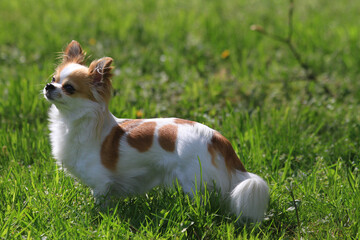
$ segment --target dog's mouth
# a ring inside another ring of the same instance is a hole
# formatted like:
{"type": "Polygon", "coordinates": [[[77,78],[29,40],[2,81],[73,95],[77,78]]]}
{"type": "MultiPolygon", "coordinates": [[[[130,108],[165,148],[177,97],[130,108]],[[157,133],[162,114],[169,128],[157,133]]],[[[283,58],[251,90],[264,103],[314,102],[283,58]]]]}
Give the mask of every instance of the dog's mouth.
{"type": "Polygon", "coordinates": [[[47,90],[44,94],[45,98],[50,101],[53,100],[54,100],[52,94],[48,91],[47,90]]]}
{"type": "Polygon", "coordinates": [[[46,86],[43,90],[44,97],[49,101],[54,101],[61,97],[61,94],[55,89],[48,89],[46,86]]]}

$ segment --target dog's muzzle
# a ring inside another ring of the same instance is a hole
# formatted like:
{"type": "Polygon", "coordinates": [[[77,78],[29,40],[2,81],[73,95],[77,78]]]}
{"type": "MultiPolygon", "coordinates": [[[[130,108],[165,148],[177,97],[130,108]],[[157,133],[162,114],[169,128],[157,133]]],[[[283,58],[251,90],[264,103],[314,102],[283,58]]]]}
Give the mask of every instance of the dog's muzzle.
{"type": "Polygon", "coordinates": [[[44,89],[44,93],[45,95],[48,100],[53,100],[53,98],[52,94],[53,90],[57,89],[56,88],[53,84],[49,83],[47,83],[44,89]]]}

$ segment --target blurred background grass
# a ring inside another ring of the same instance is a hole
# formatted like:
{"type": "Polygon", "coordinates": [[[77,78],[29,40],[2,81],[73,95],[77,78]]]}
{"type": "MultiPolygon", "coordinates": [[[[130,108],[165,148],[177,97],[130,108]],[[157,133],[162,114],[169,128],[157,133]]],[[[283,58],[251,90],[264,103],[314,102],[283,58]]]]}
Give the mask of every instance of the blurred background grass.
{"type": "MultiPolygon", "coordinates": [[[[297,81],[282,89],[284,81],[290,82],[297,79],[302,70],[287,48],[282,44],[250,31],[250,26],[255,23],[261,25],[268,31],[281,35],[287,35],[287,1],[253,1],[249,3],[238,1],[147,1],[89,1],[85,3],[81,1],[38,1],[2,1],[1,6],[1,30],[0,38],[1,48],[1,84],[11,84],[9,78],[30,80],[34,78],[36,83],[42,84],[49,80],[41,74],[45,71],[51,73],[58,52],[72,39],[78,40],[93,57],[110,56],[115,59],[116,73],[114,84],[121,94],[129,94],[127,101],[136,101],[135,92],[137,91],[157,106],[151,114],[162,114],[162,108],[166,109],[165,113],[173,114],[172,109],[184,101],[201,102],[193,108],[203,107],[208,111],[217,103],[221,108],[227,99],[234,107],[248,110],[269,105],[277,107],[287,103],[289,99],[284,99],[284,95],[290,95],[290,102],[304,103],[306,99],[302,91],[306,83],[297,81]]],[[[359,34],[356,18],[357,3],[353,1],[333,3],[326,1],[303,1],[296,5],[294,20],[294,39],[297,47],[303,57],[319,76],[321,82],[328,85],[335,100],[350,103],[359,101],[358,86],[359,46],[358,40],[359,34]]],[[[328,96],[318,96],[316,85],[311,88],[316,98],[328,96]]]]}
{"type": "MultiPolygon", "coordinates": [[[[207,229],[201,221],[194,221],[194,215],[185,212],[189,219],[176,219],[176,211],[172,224],[177,227],[185,221],[191,231],[171,230],[160,230],[156,227],[163,216],[162,207],[166,209],[168,197],[152,192],[153,200],[137,198],[129,210],[123,207],[119,215],[112,220],[125,228],[120,231],[120,236],[133,236],[153,236],[218,237],[226,233],[232,236],[256,236],[273,238],[290,237],[320,238],[359,237],[359,166],[359,100],[360,33],[358,12],[360,2],[347,0],[343,1],[296,1],[293,18],[294,28],[293,41],[298,51],[317,76],[317,82],[298,79],[305,73],[285,45],[250,30],[251,25],[258,24],[268,31],[285,37],[287,33],[288,1],[214,1],[196,0],[190,1],[166,0],[124,1],[14,0],[0,2],[0,148],[0,191],[4,198],[1,202],[1,237],[8,236],[11,231],[17,236],[27,235],[37,238],[44,232],[49,236],[58,236],[54,228],[66,229],[72,237],[71,222],[80,217],[83,222],[75,227],[81,230],[78,236],[82,238],[90,232],[89,227],[108,234],[112,232],[104,220],[113,216],[99,216],[91,206],[90,217],[81,213],[88,205],[73,209],[70,219],[55,218],[47,228],[46,212],[57,213],[62,209],[53,201],[48,209],[42,209],[43,202],[29,201],[35,193],[42,194],[51,190],[60,192],[64,197],[53,196],[49,198],[62,204],[68,204],[65,191],[74,187],[71,179],[61,173],[60,177],[67,185],[59,190],[54,161],[50,159],[50,149],[47,136],[47,110],[49,106],[40,92],[50,78],[58,61],[59,52],[73,39],[79,41],[88,53],[89,61],[105,56],[114,58],[114,97],[110,105],[111,111],[118,117],[142,118],[175,116],[199,121],[219,130],[230,139],[248,169],[261,175],[269,182],[272,193],[267,219],[256,231],[233,227],[232,220],[221,222],[206,220],[221,230],[207,229]],[[131,223],[133,208],[145,207],[147,201],[159,203],[159,214],[145,221],[138,217],[131,223]],[[11,216],[19,217],[27,208],[40,210],[35,223],[29,218],[12,225],[11,216]],[[300,203],[300,224],[296,219],[288,189],[291,183],[295,185],[295,196],[300,203]],[[126,221],[139,228],[138,232],[129,230],[126,221]],[[28,193],[23,189],[32,185],[34,189],[28,193]],[[330,90],[324,93],[324,86],[330,90]]],[[[73,194],[84,200],[91,198],[88,190],[80,186],[73,194]]]]}

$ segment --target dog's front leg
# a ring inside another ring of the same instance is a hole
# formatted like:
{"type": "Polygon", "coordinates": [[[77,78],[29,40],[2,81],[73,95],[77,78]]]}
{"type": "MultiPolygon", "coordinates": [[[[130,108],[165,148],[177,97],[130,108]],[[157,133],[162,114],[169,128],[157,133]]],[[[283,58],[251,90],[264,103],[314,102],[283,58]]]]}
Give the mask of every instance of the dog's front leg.
{"type": "Polygon", "coordinates": [[[92,190],[93,197],[95,198],[95,203],[103,210],[104,210],[109,206],[111,198],[110,189],[111,188],[107,185],[105,186],[98,186],[92,190]]]}

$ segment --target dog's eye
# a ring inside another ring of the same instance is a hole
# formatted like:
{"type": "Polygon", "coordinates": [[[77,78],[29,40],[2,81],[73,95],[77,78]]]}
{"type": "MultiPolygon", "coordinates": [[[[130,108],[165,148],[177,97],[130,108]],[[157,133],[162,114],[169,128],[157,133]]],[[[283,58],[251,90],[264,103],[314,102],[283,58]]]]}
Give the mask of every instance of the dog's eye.
{"type": "Polygon", "coordinates": [[[73,86],[69,84],[65,84],[63,87],[63,88],[67,93],[72,94],[76,91],[75,90],[73,86]]]}
{"type": "Polygon", "coordinates": [[[53,76],[52,79],[52,81],[50,82],[54,83],[56,79],[55,80],[55,76],[53,76]]]}

